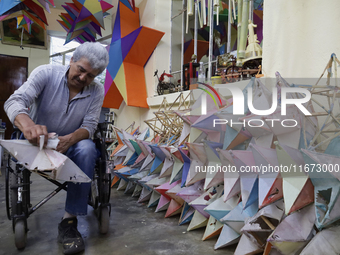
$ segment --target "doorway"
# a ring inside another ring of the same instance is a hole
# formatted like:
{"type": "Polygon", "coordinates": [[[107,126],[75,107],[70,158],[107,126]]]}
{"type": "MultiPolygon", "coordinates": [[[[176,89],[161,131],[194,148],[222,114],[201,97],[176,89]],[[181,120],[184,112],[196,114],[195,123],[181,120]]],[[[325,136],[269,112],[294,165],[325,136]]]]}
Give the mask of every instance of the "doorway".
{"type": "Polygon", "coordinates": [[[0,54],[0,119],[6,123],[5,139],[10,139],[10,137],[13,132],[13,126],[4,110],[4,104],[7,99],[12,95],[14,91],[20,87],[27,79],[28,75],[28,57],[22,57],[12,56],[0,54]]]}

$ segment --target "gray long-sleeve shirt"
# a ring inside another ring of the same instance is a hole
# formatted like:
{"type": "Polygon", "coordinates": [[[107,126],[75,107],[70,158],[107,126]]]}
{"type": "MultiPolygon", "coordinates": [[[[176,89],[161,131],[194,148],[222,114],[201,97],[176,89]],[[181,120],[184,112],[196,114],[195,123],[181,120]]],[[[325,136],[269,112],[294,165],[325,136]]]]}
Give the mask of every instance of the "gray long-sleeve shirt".
{"type": "Polygon", "coordinates": [[[87,86],[69,102],[69,90],[67,84],[67,79],[66,74],[70,66],[54,65],[42,65],[33,70],[29,78],[19,89],[15,91],[5,103],[4,108],[11,122],[14,123],[15,117],[19,114],[23,113],[29,115],[32,120],[37,124],[48,126],[47,127],[48,132],[55,132],[61,136],[69,134],[81,127],[89,131],[89,137],[91,137],[96,129],[104,97],[104,89],[103,85],[96,81],[87,86]]]}

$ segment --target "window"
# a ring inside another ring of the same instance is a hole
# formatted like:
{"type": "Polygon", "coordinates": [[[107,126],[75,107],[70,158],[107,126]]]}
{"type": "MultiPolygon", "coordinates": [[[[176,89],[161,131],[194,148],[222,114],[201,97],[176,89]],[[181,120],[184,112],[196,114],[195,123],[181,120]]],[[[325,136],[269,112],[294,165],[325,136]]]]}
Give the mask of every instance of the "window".
{"type": "MultiPolygon", "coordinates": [[[[61,38],[55,37],[51,37],[50,44],[50,55],[52,56],[58,53],[61,53],[75,48],[80,45],[78,42],[72,41],[64,45],[65,41],[66,40],[61,38]]],[[[60,54],[60,55],[55,56],[50,58],[50,64],[63,64],[63,55],[60,54]]],[[[72,54],[74,53],[70,52],[66,54],[65,55],[65,65],[68,65],[72,56],[72,54]]]]}

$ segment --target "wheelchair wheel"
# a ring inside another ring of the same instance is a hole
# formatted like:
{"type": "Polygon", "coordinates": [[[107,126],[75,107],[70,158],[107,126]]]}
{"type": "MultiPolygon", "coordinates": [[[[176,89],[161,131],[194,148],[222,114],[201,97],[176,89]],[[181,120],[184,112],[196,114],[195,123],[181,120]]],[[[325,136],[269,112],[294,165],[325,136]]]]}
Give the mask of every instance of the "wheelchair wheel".
{"type": "Polygon", "coordinates": [[[15,215],[17,202],[18,200],[18,178],[16,174],[16,165],[14,161],[9,158],[8,163],[5,174],[6,197],[6,202],[7,216],[9,220],[12,220],[14,215],[15,215]]]}
{"type": "Polygon", "coordinates": [[[24,249],[26,246],[27,236],[25,220],[23,219],[18,219],[14,224],[15,244],[15,245],[18,250],[24,249]]]}
{"type": "Polygon", "coordinates": [[[107,234],[107,233],[109,229],[109,218],[110,220],[109,210],[108,206],[104,206],[100,208],[99,225],[100,233],[103,234],[107,234]]]}
{"type": "Polygon", "coordinates": [[[99,200],[98,187],[97,182],[97,178],[99,177],[94,177],[94,179],[91,183],[91,193],[89,199],[89,203],[87,203],[95,209],[97,209],[98,208],[99,200]]]}

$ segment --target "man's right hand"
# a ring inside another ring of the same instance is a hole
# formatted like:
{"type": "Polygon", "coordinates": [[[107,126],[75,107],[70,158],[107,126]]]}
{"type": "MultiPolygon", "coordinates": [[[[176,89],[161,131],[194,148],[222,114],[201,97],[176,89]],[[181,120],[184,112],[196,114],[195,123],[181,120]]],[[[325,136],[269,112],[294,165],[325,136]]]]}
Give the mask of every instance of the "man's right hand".
{"type": "Polygon", "coordinates": [[[44,134],[44,146],[46,146],[47,145],[48,135],[47,127],[43,125],[38,125],[33,122],[28,115],[24,114],[20,114],[18,115],[17,115],[14,121],[14,123],[23,133],[26,139],[31,143],[35,145],[39,145],[40,136],[44,134]]]}
{"type": "Polygon", "coordinates": [[[44,135],[44,146],[48,145],[47,144],[48,138],[48,134],[47,127],[43,125],[36,125],[25,127],[22,131],[26,139],[31,143],[35,145],[39,145],[40,136],[43,135],[44,135]]]}

